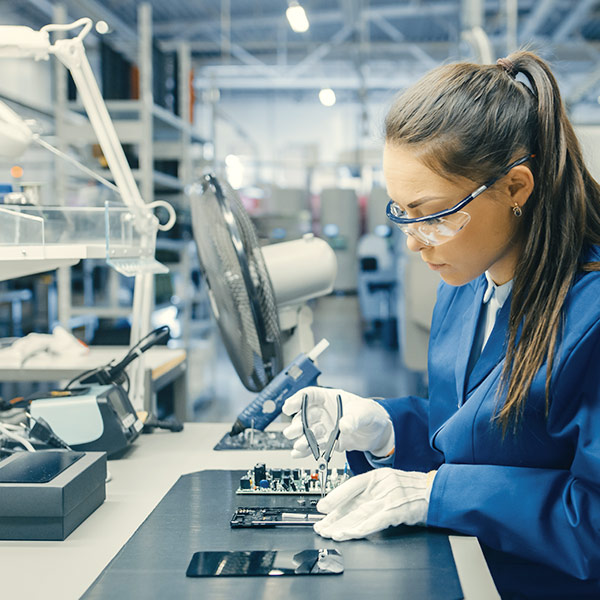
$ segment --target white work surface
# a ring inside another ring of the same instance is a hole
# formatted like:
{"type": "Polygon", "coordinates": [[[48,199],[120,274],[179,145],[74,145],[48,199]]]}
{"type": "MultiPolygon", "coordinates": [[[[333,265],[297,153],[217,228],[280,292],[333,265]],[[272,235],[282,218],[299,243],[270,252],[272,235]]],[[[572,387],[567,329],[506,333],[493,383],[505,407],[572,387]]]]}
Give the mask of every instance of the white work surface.
{"type": "MultiPolygon", "coordinates": [[[[270,466],[283,466],[292,465],[304,468],[314,468],[315,464],[311,458],[294,461],[289,457],[289,451],[212,451],[214,446],[228,430],[228,423],[186,423],[183,433],[160,431],[139,437],[125,457],[107,463],[113,479],[106,484],[107,500],[91,515],[63,542],[0,541],[0,586],[3,598],[41,600],[67,600],[79,598],[107,565],[182,474],[208,469],[249,469],[257,462],[263,462],[270,466]]],[[[450,541],[465,598],[472,600],[499,599],[498,595],[476,538],[470,537],[450,536],[450,541]]],[[[332,467],[343,467],[344,455],[335,453],[331,463],[332,467]]]]}
{"type": "MultiPolygon", "coordinates": [[[[0,381],[25,381],[35,378],[41,381],[53,381],[61,379],[69,379],[87,370],[102,366],[112,361],[116,363],[126,355],[129,349],[125,346],[92,346],[86,355],[69,357],[58,357],[44,353],[33,356],[22,365],[17,368],[0,364],[0,381]]],[[[177,364],[185,360],[186,352],[180,349],[173,349],[162,346],[156,346],[143,353],[144,367],[153,371],[153,378],[158,377],[166,367],[173,363],[177,364]]]]}

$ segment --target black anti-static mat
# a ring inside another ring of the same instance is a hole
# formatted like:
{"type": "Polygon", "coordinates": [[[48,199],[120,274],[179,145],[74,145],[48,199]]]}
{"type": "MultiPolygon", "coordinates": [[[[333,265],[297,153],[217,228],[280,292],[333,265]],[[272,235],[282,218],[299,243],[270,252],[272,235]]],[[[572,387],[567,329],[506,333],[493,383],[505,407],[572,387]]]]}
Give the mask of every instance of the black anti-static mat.
{"type": "Polygon", "coordinates": [[[182,476],[84,595],[87,600],[125,598],[131,599],[172,598],[182,599],[239,600],[260,598],[329,600],[335,598],[363,600],[371,598],[387,598],[417,600],[454,600],[463,598],[447,535],[419,528],[397,527],[361,540],[338,543],[318,537],[311,528],[247,529],[230,529],[229,522],[236,506],[297,506],[298,497],[256,497],[234,495],[243,471],[203,471],[182,476]],[[336,548],[343,554],[345,571],[339,576],[317,577],[187,578],[185,573],[193,553],[202,550],[298,550],[321,547],[336,548]]]}

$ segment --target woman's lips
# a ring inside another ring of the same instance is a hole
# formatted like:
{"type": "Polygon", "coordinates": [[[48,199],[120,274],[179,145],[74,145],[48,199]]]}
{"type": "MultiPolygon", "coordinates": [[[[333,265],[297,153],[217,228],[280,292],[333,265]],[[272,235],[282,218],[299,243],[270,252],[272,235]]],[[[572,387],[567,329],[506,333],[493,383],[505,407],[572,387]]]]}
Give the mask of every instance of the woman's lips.
{"type": "Polygon", "coordinates": [[[428,262],[427,263],[428,267],[433,270],[436,271],[438,271],[442,269],[446,266],[448,266],[444,263],[439,264],[428,262]]]}

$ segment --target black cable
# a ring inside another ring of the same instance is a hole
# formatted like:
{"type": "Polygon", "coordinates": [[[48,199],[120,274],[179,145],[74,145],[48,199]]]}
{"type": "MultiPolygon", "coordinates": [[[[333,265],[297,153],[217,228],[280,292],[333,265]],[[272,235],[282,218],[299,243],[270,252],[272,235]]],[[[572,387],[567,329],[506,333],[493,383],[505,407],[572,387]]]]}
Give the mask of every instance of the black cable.
{"type": "Polygon", "coordinates": [[[169,326],[165,325],[155,329],[142,338],[130,349],[125,357],[118,364],[113,367],[113,370],[119,372],[123,370],[142,353],[163,340],[167,336],[170,334],[169,326]],[[144,345],[143,345],[146,340],[150,340],[144,345]]]}
{"type": "Polygon", "coordinates": [[[114,360],[103,366],[88,370],[80,374],[71,380],[64,389],[68,390],[71,385],[77,382],[84,383],[95,383],[106,384],[117,383],[121,384],[126,382],[128,394],[130,387],[130,378],[125,370],[128,365],[150,348],[164,340],[170,333],[169,327],[165,325],[151,331],[133,346],[119,363],[114,364],[114,360]]]}
{"type": "Polygon", "coordinates": [[[102,367],[96,367],[83,372],[79,374],[68,382],[66,386],[63,388],[65,391],[69,389],[71,385],[77,382],[81,379],[87,375],[96,373],[97,372],[110,367],[113,361],[102,367]]]}
{"type": "Polygon", "coordinates": [[[131,383],[130,378],[127,372],[128,371],[123,371],[123,374],[125,378],[126,386],[126,393],[129,394],[131,383]]]}

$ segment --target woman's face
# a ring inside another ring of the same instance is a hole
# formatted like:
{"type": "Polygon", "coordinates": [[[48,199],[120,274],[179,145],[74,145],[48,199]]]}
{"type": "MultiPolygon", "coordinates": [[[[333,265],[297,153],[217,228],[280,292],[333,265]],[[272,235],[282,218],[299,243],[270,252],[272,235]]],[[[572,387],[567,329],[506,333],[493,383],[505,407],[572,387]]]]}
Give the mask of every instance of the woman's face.
{"type": "MultiPolygon", "coordinates": [[[[488,271],[495,283],[502,284],[512,279],[521,251],[518,232],[519,220],[512,211],[516,201],[522,207],[533,188],[533,181],[529,168],[520,165],[461,210],[470,214],[471,221],[450,240],[438,246],[429,246],[407,235],[407,246],[411,251],[418,252],[431,269],[439,272],[444,281],[455,286],[463,285],[488,271]],[[531,188],[527,190],[522,189],[531,178],[531,188]],[[525,183],[514,182],[523,176],[525,183]],[[523,174],[520,169],[526,169],[527,173],[523,174]]],[[[475,190],[481,183],[458,177],[450,181],[433,172],[415,157],[408,147],[387,143],[384,148],[383,169],[389,197],[405,211],[410,218],[424,216],[452,207],[475,190]]]]}

